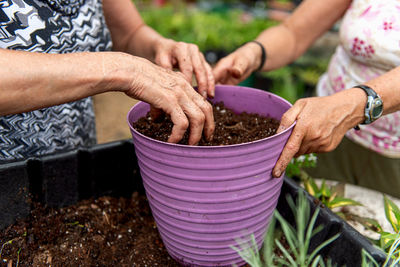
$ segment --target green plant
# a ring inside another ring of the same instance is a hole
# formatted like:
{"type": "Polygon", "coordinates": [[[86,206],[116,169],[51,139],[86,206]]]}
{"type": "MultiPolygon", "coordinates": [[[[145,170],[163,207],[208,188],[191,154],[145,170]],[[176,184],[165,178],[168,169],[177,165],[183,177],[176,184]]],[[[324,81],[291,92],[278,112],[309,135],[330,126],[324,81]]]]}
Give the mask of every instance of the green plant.
{"type": "Polygon", "coordinates": [[[161,34],[166,37],[181,41],[198,44],[200,51],[213,50],[224,50],[226,53],[232,51],[245,42],[253,39],[263,30],[278,23],[269,19],[252,17],[248,20],[242,19],[246,11],[236,8],[229,9],[225,12],[209,12],[193,7],[182,5],[178,7],[168,5],[161,8],[147,8],[139,10],[145,22],[161,34]]]}
{"type": "Polygon", "coordinates": [[[251,267],[274,266],[290,266],[294,267],[323,266],[332,266],[331,261],[324,261],[321,255],[319,255],[320,250],[325,247],[338,238],[340,234],[336,234],[322,243],[311,252],[309,250],[311,238],[323,229],[322,224],[315,228],[315,223],[320,209],[317,207],[310,219],[311,211],[310,207],[304,192],[299,192],[296,204],[291,197],[286,197],[295,219],[295,226],[292,226],[288,221],[284,219],[278,211],[275,211],[274,218],[271,222],[264,241],[263,252],[262,251],[263,258],[262,259],[255,241],[254,235],[251,236],[250,241],[241,239],[237,240],[238,246],[231,246],[251,267]],[[287,249],[274,235],[276,227],[276,221],[278,221],[288,245],[287,249]],[[273,253],[275,247],[282,252],[283,257],[278,257],[273,253]]]}
{"type": "MultiPolygon", "coordinates": [[[[17,241],[21,239],[26,237],[27,236],[27,232],[24,232],[22,235],[7,241],[2,244],[0,250],[0,260],[2,259],[2,255],[3,249],[4,249],[6,245],[11,245],[12,243],[17,241]]],[[[20,258],[20,255],[22,248],[19,248],[17,252],[17,256],[16,267],[18,267],[20,258]]],[[[12,263],[11,264],[12,266],[12,263]]]]}
{"type": "MultiPolygon", "coordinates": [[[[330,186],[327,185],[325,180],[323,179],[321,184],[322,185],[318,186],[314,179],[305,172],[302,169],[299,176],[302,181],[304,187],[308,193],[320,201],[322,204],[330,209],[343,219],[347,221],[354,221],[359,223],[365,227],[365,228],[375,232],[382,229],[377,220],[370,218],[359,216],[352,213],[348,211],[342,210],[335,210],[335,208],[351,206],[363,206],[360,202],[344,197],[344,184],[340,183],[330,186]]],[[[376,243],[375,239],[370,241],[376,243]]]]}
{"type": "Polygon", "coordinates": [[[380,234],[380,236],[376,243],[387,253],[391,253],[393,257],[400,258],[400,251],[399,244],[396,245],[395,251],[391,251],[393,247],[393,244],[398,243],[399,236],[400,232],[400,210],[398,206],[384,194],[383,198],[384,202],[385,216],[387,220],[390,224],[394,232],[392,233],[385,231],[378,225],[376,232],[380,234]]]}
{"type": "Polygon", "coordinates": [[[347,198],[343,197],[342,192],[340,192],[338,188],[342,185],[340,184],[333,186],[328,186],[325,180],[322,180],[321,186],[318,186],[315,181],[312,177],[309,176],[303,180],[303,184],[307,192],[309,193],[317,199],[321,201],[325,206],[331,209],[347,206],[361,206],[362,204],[354,200],[347,198]]]}
{"type": "Polygon", "coordinates": [[[311,154],[302,155],[296,158],[293,158],[288,165],[285,172],[286,176],[291,177],[300,177],[304,171],[302,170],[305,168],[313,168],[316,166],[317,162],[317,158],[315,154],[311,153],[311,154]]]}
{"type": "Polygon", "coordinates": [[[368,252],[363,249],[362,250],[362,266],[360,267],[397,267],[400,262],[400,258],[398,253],[400,244],[400,237],[398,234],[396,238],[394,241],[391,245],[388,252],[388,255],[384,263],[382,264],[377,263],[374,259],[368,252]]]}

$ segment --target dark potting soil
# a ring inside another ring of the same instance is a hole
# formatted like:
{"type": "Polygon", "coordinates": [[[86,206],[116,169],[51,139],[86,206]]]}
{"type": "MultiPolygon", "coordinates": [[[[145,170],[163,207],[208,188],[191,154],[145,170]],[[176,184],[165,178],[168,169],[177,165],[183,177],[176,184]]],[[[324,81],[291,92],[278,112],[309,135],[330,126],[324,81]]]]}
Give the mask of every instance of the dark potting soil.
{"type": "Polygon", "coordinates": [[[179,266],[168,254],[160,238],[145,196],[134,193],[131,198],[123,198],[103,197],[95,199],[81,201],[75,205],[59,209],[51,209],[39,206],[34,209],[29,217],[20,221],[0,232],[0,266],[38,266],[89,266],[179,266]]]}
{"type": "MultiPolygon", "coordinates": [[[[152,267],[156,266],[171,267],[180,265],[171,258],[165,248],[160,237],[145,196],[134,193],[131,198],[102,197],[97,199],[84,200],[74,205],[59,209],[52,209],[39,206],[33,209],[29,217],[19,221],[0,232],[0,267],[29,266],[42,267],[46,266],[85,267],[100,266],[104,267],[125,266],[152,267]]],[[[277,236],[282,244],[288,249],[288,246],[284,236],[277,231],[277,236]]],[[[276,248],[273,252],[278,256],[284,255],[276,248]]]]}
{"type": "MultiPolygon", "coordinates": [[[[237,114],[225,106],[223,102],[219,102],[212,105],[215,123],[215,130],[213,140],[209,142],[202,138],[198,145],[203,146],[214,146],[238,144],[254,141],[271,136],[275,134],[279,125],[279,121],[273,118],[261,116],[257,114],[244,112],[237,114]]],[[[144,135],[157,140],[166,142],[172,130],[173,124],[169,117],[165,116],[153,121],[149,113],[144,117],[140,118],[137,122],[133,123],[133,127],[138,131],[144,135]]],[[[188,145],[188,132],[186,132],[183,139],[179,143],[188,145]]]]}

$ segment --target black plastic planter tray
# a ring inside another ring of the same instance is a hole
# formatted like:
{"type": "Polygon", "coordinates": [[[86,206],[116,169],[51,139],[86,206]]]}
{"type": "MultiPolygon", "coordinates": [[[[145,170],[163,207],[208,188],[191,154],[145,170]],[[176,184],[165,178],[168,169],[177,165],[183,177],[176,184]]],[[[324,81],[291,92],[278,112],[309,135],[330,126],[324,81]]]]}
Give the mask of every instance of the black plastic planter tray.
{"type": "MultiPolygon", "coordinates": [[[[144,188],[143,188],[133,144],[130,140],[97,145],[90,148],[19,162],[0,165],[0,230],[13,223],[17,219],[29,215],[31,200],[39,201],[53,207],[59,207],[74,204],[79,200],[91,197],[99,197],[105,195],[130,197],[135,190],[144,195],[144,188]]],[[[353,267],[361,265],[361,249],[364,248],[378,262],[382,263],[385,259],[385,254],[376,248],[363,236],[343,220],[326,208],[321,208],[316,224],[324,224],[324,229],[310,242],[313,249],[325,240],[339,232],[340,237],[323,250],[322,254],[330,258],[340,266],[349,266],[353,267]]],[[[278,210],[288,221],[293,221],[290,209],[286,200],[288,194],[295,198],[301,188],[289,178],[285,178],[278,204],[278,210]]],[[[307,194],[311,207],[315,209],[318,203],[313,197],[307,194]]]]}

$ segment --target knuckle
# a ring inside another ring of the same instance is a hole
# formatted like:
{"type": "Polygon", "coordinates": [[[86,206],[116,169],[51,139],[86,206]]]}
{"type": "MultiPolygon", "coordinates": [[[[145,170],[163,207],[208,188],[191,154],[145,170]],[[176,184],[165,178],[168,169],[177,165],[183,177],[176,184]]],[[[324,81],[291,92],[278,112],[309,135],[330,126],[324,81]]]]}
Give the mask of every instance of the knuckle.
{"type": "Polygon", "coordinates": [[[287,122],[289,119],[289,115],[286,113],[284,113],[281,118],[281,122],[287,122]]]}
{"type": "Polygon", "coordinates": [[[293,142],[288,142],[286,146],[286,149],[292,153],[296,153],[299,149],[299,145],[293,142]]]}
{"type": "Polygon", "coordinates": [[[188,45],[187,43],[180,41],[178,42],[176,47],[180,49],[186,48],[188,45]]]}
{"type": "Polygon", "coordinates": [[[206,101],[202,100],[199,105],[200,109],[205,113],[207,113],[212,114],[213,110],[213,109],[210,103],[206,101]]]}
{"type": "Polygon", "coordinates": [[[167,103],[171,103],[171,105],[175,105],[177,103],[178,95],[177,97],[177,92],[173,92],[165,95],[165,100],[166,98],[167,103]]]}
{"type": "Polygon", "coordinates": [[[199,50],[198,46],[194,44],[190,44],[189,46],[190,48],[193,52],[197,52],[198,54],[199,50]]]}
{"type": "Polygon", "coordinates": [[[185,72],[193,72],[193,66],[190,64],[186,64],[188,65],[182,66],[182,70],[185,72]]]}
{"type": "Polygon", "coordinates": [[[212,105],[208,102],[207,101],[203,101],[203,104],[205,111],[212,114],[213,110],[213,109],[212,105]]]}
{"type": "Polygon", "coordinates": [[[179,130],[183,132],[186,131],[186,130],[189,126],[189,122],[187,118],[184,116],[182,116],[182,118],[179,123],[176,124],[178,125],[176,125],[179,130]]]}
{"type": "Polygon", "coordinates": [[[175,97],[175,99],[182,99],[184,97],[185,93],[181,90],[175,90],[173,93],[173,94],[175,97]]]}
{"type": "Polygon", "coordinates": [[[199,115],[194,116],[192,122],[194,127],[195,126],[200,126],[204,124],[205,120],[205,115],[202,113],[197,114],[199,115]]]}
{"type": "Polygon", "coordinates": [[[307,101],[305,98],[301,98],[297,100],[296,100],[294,105],[301,105],[301,106],[305,104],[307,101]]]}

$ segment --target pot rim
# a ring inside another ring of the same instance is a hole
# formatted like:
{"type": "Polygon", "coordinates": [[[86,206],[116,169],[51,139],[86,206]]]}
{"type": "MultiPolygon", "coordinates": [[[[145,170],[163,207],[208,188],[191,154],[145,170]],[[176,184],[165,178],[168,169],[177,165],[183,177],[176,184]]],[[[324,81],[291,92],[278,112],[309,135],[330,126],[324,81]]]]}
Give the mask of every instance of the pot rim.
{"type": "MultiPolygon", "coordinates": [[[[133,106],[132,106],[128,113],[127,118],[127,122],[131,131],[135,134],[143,138],[152,142],[173,147],[197,148],[198,149],[210,149],[221,148],[225,147],[228,148],[246,146],[250,144],[255,144],[269,140],[278,138],[280,136],[285,134],[293,129],[296,123],[296,121],[291,124],[288,128],[278,134],[274,134],[274,135],[253,141],[244,143],[227,145],[223,145],[215,146],[217,145],[209,146],[188,145],[173,143],[166,142],[151,138],[141,133],[134,128],[131,123],[129,119],[129,114],[131,114],[136,107],[140,105],[149,104],[143,101],[139,101],[133,106]]],[[[277,95],[270,92],[255,88],[248,87],[244,86],[230,85],[215,85],[216,88],[232,87],[243,88],[247,90],[255,90],[262,91],[275,97],[288,104],[290,108],[293,105],[289,101],[277,95]]]]}

